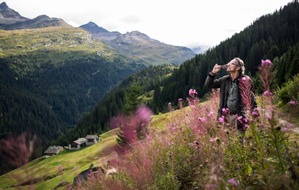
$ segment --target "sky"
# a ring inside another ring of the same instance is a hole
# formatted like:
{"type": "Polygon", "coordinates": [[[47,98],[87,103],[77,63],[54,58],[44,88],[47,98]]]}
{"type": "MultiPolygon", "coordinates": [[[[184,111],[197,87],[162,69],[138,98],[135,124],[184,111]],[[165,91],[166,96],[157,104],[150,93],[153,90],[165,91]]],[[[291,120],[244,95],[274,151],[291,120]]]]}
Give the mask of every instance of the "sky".
{"type": "Polygon", "coordinates": [[[131,32],[136,30],[145,34],[154,39],[167,44],[192,48],[199,47],[207,49],[213,47],[249,26],[256,20],[263,15],[270,14],[283,7],[294,0],[83,0],[4,0],[0,0],[1,4],[3,2],[23,16],[32,19],[40,15],[46,15],[50,17],[59,18],[76,27],[87,23],[91,21],[104,28],[109,31],[117,31],[121,33],[131,32]]]}

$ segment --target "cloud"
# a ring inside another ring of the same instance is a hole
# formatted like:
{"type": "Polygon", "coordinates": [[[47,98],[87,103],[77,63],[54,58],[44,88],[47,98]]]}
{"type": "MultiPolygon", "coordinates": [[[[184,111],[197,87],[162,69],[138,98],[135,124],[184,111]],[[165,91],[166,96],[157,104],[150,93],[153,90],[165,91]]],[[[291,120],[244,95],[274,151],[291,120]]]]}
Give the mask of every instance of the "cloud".
{"type": "Polygon", "coordinates": [[[68,24],[74,27],[79,27],[81,25],[73,21],[66,21],[68,24]]]}

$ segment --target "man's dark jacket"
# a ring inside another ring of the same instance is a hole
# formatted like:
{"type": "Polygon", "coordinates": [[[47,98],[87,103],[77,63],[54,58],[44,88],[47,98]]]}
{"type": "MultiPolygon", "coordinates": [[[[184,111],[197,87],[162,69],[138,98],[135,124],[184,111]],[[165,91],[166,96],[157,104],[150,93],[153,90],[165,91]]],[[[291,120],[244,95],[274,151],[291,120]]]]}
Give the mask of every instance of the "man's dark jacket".
{"type": "MultiPolygon", "coordinates": [[[[215,75],[214,75],[210,72],[206,79],[205,84],[207,86],[211,88],[220,88],[220,100],[219,105],[218,116],[219,118],[222,114],[222,108],[227,108],[227,105],[228,91],[232,82],[232,77],[231,79],[230,75],[226,75],[220,78],[216,79],[215,80],[215,75]]],[[[255,107],[256,108],[257,106],[254,95],[254,88],[251,80],[248,76],[244,75],[239,75],[236,80],[238,88],[239,93],[238,94],[238,101],[237,114],[240,116],[245,116],[245,107],[243,103],[241,98],[239,84],[239,80],[242,80],[243,77],[247,77],[250,81],[251,85],[250,89],[251,91],[250,98],[251,96],[250,109],[251,113],[255,107]]]]}

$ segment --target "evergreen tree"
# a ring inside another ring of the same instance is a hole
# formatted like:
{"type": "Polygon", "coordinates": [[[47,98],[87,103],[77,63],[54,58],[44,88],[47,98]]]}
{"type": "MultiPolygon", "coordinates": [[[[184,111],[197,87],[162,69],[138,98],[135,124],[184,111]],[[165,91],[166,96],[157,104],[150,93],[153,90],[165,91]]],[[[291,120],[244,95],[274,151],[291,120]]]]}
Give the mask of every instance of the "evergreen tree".
{"type": "Polygon", "coordinates": [[[123,107],[123,110],[124,114],[129,115],[133,113],[136,109],[137,107],[141,102],[141,100],[137,97],[139,97],[141,93],[140,88],[135,80],[136,79],[132,79],[134,80],[128,90],[125,95],[125,103],[123,107]]]}

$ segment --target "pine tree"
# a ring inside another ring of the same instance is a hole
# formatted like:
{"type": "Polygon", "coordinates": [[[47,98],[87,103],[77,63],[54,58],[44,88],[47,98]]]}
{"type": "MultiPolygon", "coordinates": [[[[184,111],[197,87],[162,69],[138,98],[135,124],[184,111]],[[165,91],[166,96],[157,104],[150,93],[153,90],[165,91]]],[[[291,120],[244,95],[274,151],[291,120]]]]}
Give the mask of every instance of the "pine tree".
{"type": "Polygon", "coordinates": [[[134,80],[128,90],[126,94],[125,95],[125,103],[123,107],[123,110],[124,114],[129,115],[135,111],[137,107],[141,102],[141,100],[137,98],[139,97],[141,92],[140,88],[136,82],[135,80],[134,80]]]}

